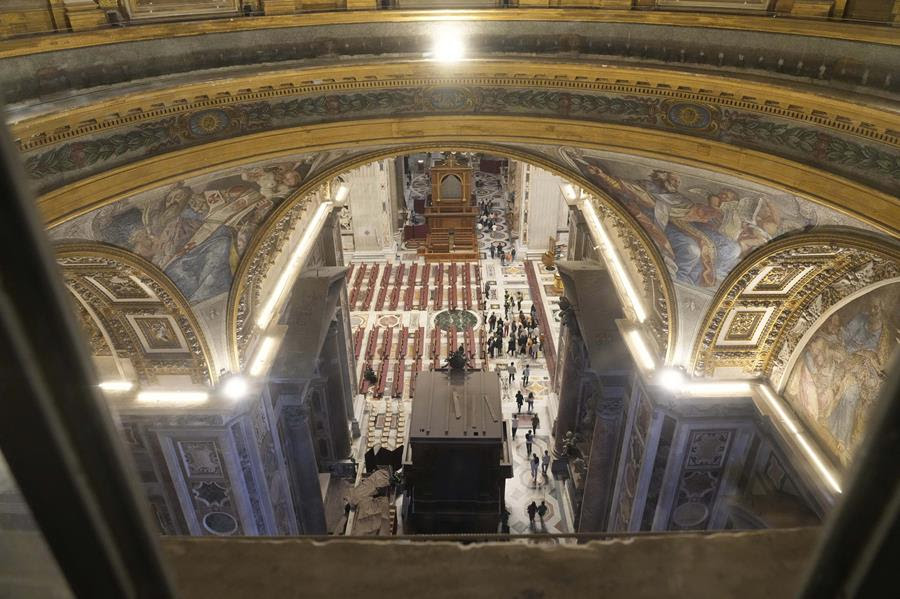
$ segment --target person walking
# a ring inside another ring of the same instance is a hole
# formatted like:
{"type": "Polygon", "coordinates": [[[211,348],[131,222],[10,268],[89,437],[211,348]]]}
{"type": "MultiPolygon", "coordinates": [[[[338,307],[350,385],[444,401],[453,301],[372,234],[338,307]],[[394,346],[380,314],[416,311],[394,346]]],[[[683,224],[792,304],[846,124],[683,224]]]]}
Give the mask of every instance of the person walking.
{"type": "Polygon", "coordinates": [[[523,382],[523,386],[527,386],[529,382],[530,372],[530,365],[526,364],[523,371],[522,382],[523,382]]]}
{"type": "Polygon", "coordinates": [[[525,438],[526,442],[526,454],[531,456],[532,451],[533,437],[533,433],[530,429],[526,434],[525,438]]]}
{"type": "Polygon", "coordinates": [[[490,254],[492,259],[495,258],[496,252],[496,248],[494,244],[491,244],[490,247],[490,254]]]}
{"type": "Polygon", "coordinates": [[[516,438],[516,434],[518,427],[518,419],[517,415],[513,415],[511,419],[512,438],[514,439],[516,438]]]}
{"type": "Polygon", "coordinates": [[[524,402],[524,397],[521,392],[521,390],[518,390],[516,394],[515,399],[517,406],[517,413],[521,413],[522,411],[522,406],[524,402]]]}
{"type": "Polygon", "coordinates": [[[491,331],[493,331],[495,327],[497,320],[497,319],[496,315],[492,312],[488,320],[489,326],[491,331]]]}
{"type": "Polygon", "coordinates": [[[507,345],[507,353],[510,357],[515,355],[515,340],[512,336],[510,338],[507,345]]]}
{"type": "Polygon", "coordinates": [[[533,409],[534,398],[534,394],[533,392],[529,392],[529,394],[527,398],[528,409],[528,413],[532,413],[533,409]]]}
{"type": "Polygon", "coordinates": [[[514,244],[511,250],[511,257],[514,262],[516,255],[516,248],[514,244]]]}
{"type": "Polygon", "coordinates": [[[533,501],[526,507],[526,511],[529,517],[530,525],[533,529],[534,525],[534,520],[538,510],[537,504],[533,501]]]}
{"type": "Polygon", "coordinates": [[[537,414],[538,413],[534,413],[532,417],[532,429],[535,433],[536,435],[539,425],[539,418],[537,414]]]}
{"type": "Polygon", "coordinates": [[[549,466],[551,462],[551,457],[548,450],[545,450],[543,455],[541,459],[542,470],[542,474],[546,480],[549,466]]]}
{"type": "Polygon", "coordinates": [[[537,454],[532,454],[532,459],[531,457],[530,461],[531,470],[533,481],[536,485],[537,482],[537,477],[539,468],[540,460],[537,454]]]}
{"type": "Polygon", "coordinates": [[[544,500],[542,500],[540,505],[537,508],[536,512],[539,517],[542,528],[544,527],[544,516],[548,513],[548,508],[544,500]]]}
{"type": "Polygon", "coordinates": [[[516,369],[513,362],[510,362],[507,369],[508,375],[508,382],[510,385],[514,383],[516,374],[516,369]]]}

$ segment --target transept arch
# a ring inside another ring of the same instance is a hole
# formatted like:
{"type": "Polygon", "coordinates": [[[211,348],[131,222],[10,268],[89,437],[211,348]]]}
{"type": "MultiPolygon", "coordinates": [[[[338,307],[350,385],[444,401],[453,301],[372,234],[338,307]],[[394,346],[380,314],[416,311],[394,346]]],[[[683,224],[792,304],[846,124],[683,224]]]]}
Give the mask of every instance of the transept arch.
{"type": "Polygon", "coordinates": [[[304,216],[311,212],[310,208],[329,195],[329,183],[344,172],[374,161],[416,152],[434,151],[482,152],[515,159],[537,165],[582,187],[614,230],[618,249],[626,255],[634,277],[647,296],[653,299],[647,323],[663,356],[669,355],[675,343],[677,311],[672,283],[657,249],[644,231],[621,205],[569,164],[549,160],[547,155],[527,146],[513,146],[497,144],[447,143],[398,146],[353,157],[332,166],[312,178],[290,199],[280,205],[257,231],[237,269],[228,302],[228,343],[233,367],[238,369],[246,363],[246,352],[253,339],[253,310],[259,299],[260,284],[289,237],[290,232],[304,216]]]}
{"type": "Polygon", "coordinates": [[[779,387],[798,346],[828,311],[847,298],[900,276],[900,247],[895,240],[876,234],[831,227],[787,235],[760,248],[743,260],[722,285],[704,319],[691,357],[691,369],[696,376],[729,377],[765,377],[779,387]]]}
{"type": "Polygon", "coordinates": [[[72,297],[78,319],[84,330],[101,377],[130,381],[146,386],[173,384],[210,386],[218,377],[203,332],[184,296],[165,274],[145,259],[131,252],[107,244],[70,242],[55,245],[55,251],[65,284],[72,297]]]}

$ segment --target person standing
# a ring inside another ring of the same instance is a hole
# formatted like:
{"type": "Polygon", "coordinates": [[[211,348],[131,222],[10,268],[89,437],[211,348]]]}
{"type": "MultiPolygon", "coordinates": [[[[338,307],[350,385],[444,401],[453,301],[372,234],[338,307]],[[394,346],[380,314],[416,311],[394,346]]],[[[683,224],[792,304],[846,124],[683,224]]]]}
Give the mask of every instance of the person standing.
{"type": "Polygon", "coordinates": [[[492,259],[495,258],[496,250],[496,248],[494,244],[492,243],[490,246],[490,254],[492,259]]]}
{"type": "Polygon", "coordinates": [[[520,313],[520,316],[522,311],[521,306],[523,299],[523,295],[521,291],[519,291],[516,296],[517,308],[520,313]]]}
{"type": "Polygon", "coordinates": [[[517,259],[516,258],[516,247],[514,244],[509,252],[512,257],[513,260],[517,259]]]}
{"type": "Polygon", "coordinates": [[[533,392],[529,392],[529,394],[527,398],[528,409],[528,413],[532,413],[533,409],[534,398],[534,394],[533,392]]]}
{"type": "Polygon", "coordinates": [[[536,435],[539,425],[539,418],[537,414],[538,413],[534,413],[532,417],[532,429],[535,433],[536,435]]]}
{"type": "Polygon", "coordinates": [[[523,386],[527,386],[529,382],[530,372],[530,365],[526,364],[524,368],[523,373],[522,380],[523,386]]]}
{"type": "Polygon", "coordinates": [[[524,402],[524,397],[521,392],[521,390],[518,390],[516,394],[515,399],[517,406],[517,413],[521,413],[522,409],[522,406],[524,402]]]}
{"type": "Polygon", "coordinates": [[[510,337],[507,347],[507,352],[509,356],[514,356],[515,354],[515,339],[514,337],[510,337]]]}
{"type": "Polygon", "coordinates": [[[526,454],[531,456],[532,450],[533,438],[533,434],[530,429],[526,434],[525,438],[526,442],[526,454]]]}
{"type": "Polygon", "coordinates": [[[493,331],[494,330],[497,319],[496,315],[492,312],[488,320],[489,326],[491,331],[493,331]]]}
{"type": "Polygon", "coordinates": [[[540,460],[536,454],[532,454],[532,459],[531,457],[530,461],[531,470],[533,481],[536,485],[537,482],[537,477],[539,468],[540,460]]]}
{"type": "Polygon", "coordinates": [[[511,420],[512,438],[515,440],[518,427],[518,416],[514,414],[511,420]]]}
{"type": "Polygon", "coordinates": [[[516,369],[513,362],[510,362],[507,369],[508,375],[508,382],[510,385],[514,383],[516,374],[516,369]]]}
{"type": "Polygon", "coordinates": [[[534,525],[534,520],[538,510],[536,503],[533,501],[526,507],[526,511],[529,517],[530,525],[533,529],[534,525]]]}

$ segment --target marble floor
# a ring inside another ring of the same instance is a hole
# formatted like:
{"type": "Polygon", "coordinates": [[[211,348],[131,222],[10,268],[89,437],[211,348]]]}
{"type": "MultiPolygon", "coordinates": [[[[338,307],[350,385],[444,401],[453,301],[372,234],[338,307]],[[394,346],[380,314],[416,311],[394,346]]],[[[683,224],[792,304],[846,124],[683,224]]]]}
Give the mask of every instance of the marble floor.
{"type": "MultiPolygon", "coordinates": [[[[522,311],[528,315],[533,302],[538,302],[548,316],[549,352],[553,353],[559,331],[557,297],[552,290],[554,275],[539,263],[527,263],[520,258],[505,266],[489,255],[489,243],[511,244],[506,215],[506,195],[498,176],[478,172],[475,178],[481,182],[477,191],[478,199],[489,198],[498,225],[492,233],[479,232],[482,260],[475,265],[463,263],[427,265],[412,251],[404,251],[381,262],[356,263],[350,273],[351,335],[357,357],[357,380],[365,392],[365,407],[361,423],[362,435],[356,444],[357,458],[362,463],[365,450],[382,446],[392,450],[404,443],[416,371],[427,371],[434,364],[441,365],[452,346],[471,342],[474,366],[490,370],[505,369],[512,360],[519,375],[511,386],[505,373],[501,377],[503,418],[512,419],[516,413],[515,392],[520,389],[526,397],[530,391],[535,394],[534,411],[540,421],[532,450],[540,456],[550,447],[556,400],[544,354],[533,360],[519,356],[492,358],[481,355],[482,340],[488,336],[484,320],[492,313],[502,316],[504,292],[523,294],[522,311]],[[367,364],[384,380],[369,386],[361,379],[367,364]],[[526,363],[531,371],[529,384],[522,387],[521,374],[526,363]],[[485,287],[491,289],[481,302],[485,287]],[[473,331],[467,341],[465,330],[473,331]]],[[[532,420],[525,404],[519,418],[520,423],[514,443],[514,476],[506,481],[506,501],[511,532],[515,534],[571,532],[573,518],[564,495],[564,485],[550,474],[532,479],[524,438],[532,420]],[[549,508],[542,524],[537,518],[531,527],[525,507],[532,501],[539,504],[543,500],[549,508]]],[[[424,188],[417,179],[412,185],[417,191],[424,188]]]]}

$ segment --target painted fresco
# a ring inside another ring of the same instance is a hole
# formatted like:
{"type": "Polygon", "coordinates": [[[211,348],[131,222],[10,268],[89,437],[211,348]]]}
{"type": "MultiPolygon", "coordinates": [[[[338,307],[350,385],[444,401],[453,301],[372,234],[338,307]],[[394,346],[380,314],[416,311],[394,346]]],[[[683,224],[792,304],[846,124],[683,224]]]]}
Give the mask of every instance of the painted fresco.
{"type": "Polygon", "coordinates": [[[645,159],[631,159],[627,162],[607,153],[588,153],[577,149],[563,148],[561,155],[599,188],[621,203],[636,220],[658,248],[675,282],[712,294],[732,269],[752,250],[787,232],[822,225],[863,226],[859,221],[795,196],[738,179],[701,170],[645,159]]]}
{"type": "Polygon", "coordinates": [[[861,438],[872,403],[876,399],[884,374],[884,370],[898,344],[898,332],[900,328],[900,282],[881,287],[850,302],[828,317],[811,337],[794,365],[783,394],[844,465],[848,463],[854,448],[861,438]]]}
{"type": "Polygon", "coordinates": [[[200,177],[141,194],[97,210],[53,230],[50,234],[57,239],[87,239],[109,243],[132,251],[147,259],[167,274],[192,305],[227,292],[240,259],[255,231],[276,206],[292,195],[309,175],[314,163],[311,158],[299,160],[253,165],[220,173],[212,176],[200,177]]]}

